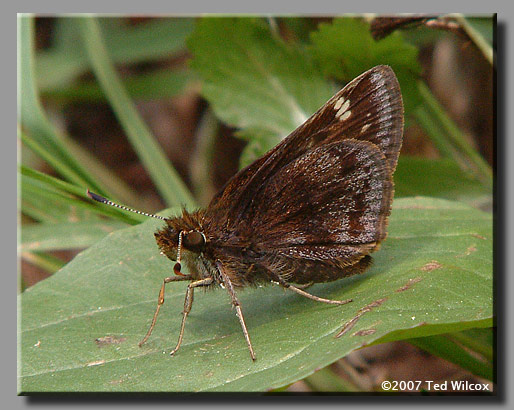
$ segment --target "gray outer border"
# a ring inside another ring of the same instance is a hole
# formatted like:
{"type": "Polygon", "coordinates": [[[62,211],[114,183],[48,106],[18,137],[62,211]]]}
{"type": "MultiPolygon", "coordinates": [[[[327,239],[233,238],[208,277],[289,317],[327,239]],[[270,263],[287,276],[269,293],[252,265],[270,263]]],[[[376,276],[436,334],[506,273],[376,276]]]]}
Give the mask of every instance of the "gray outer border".
{"type": "MultiPolygon", "coordinates": [[[[460,11],[468,14],[497,12],[500,31],[498,50],[503,56],[498,59],[498,103],[497,178],[496,217],[496,272],[500,278],[497,282],[498,296],[505,298],[505,302],[497,305],[499,324],[507,325],[509,317],[502,319],[502,313],[514,311],[514,300],[506,295],[514,295],[514,258],[512,236],[514,225],[510,210],[514,209],[512,186],[514,167],[514,146],[513,139],[509,132],[512,114],[507,105],[513,94],[513,86],[507,73],[511,72],[512,62],[511,42],[512,32],[509,26],[514,16],[512,3],[496,0],[489,1],[485,4],[489,10],[484,10],[484,3],[437,1],[424,2],[421,7],[413,7],[413,1],[390,0],[386,2],[361,0],[357,3],[344,3],[333,0],[297,1],[278,2],[269,0],[252,3],[233,0],[171,2],[162,0],[118,4],[95,0],[73,3],[63,0],[49,0],[42,2],[24,0],[2,5],[2,17],[6,24],[2,24],[2,50],[9,50],[5,55],[15,55],[13,36],[16,31],[16,12],[35,12],[43,14],[55,14],[77,12],[93,12],[124,14],[196,14],[207,13],[308,14],[332,15],[353,12],[375,12],[382,13],[409,12],[440,13],[460,11]]],[[[15,253],[8,251],[7,240],[13,242],[12,236],[17,226],[14,207],[17,187],[16,171],[14,126],[15,106],[9,98],[15,95],[14,69],[6,69],[14,77],[9,77],[6,72],[2,77],[7,92],[1,93],[5,103],[1,112],[4,124],[8,124],[4,138],[6,149],[1,149],[2,187],[11,195],[4,195],[8,200],[4,202],[2,216],[8,229],[3,229],[2,261],[6,262],[4,278],[8,283],[2,289],[2,322],[7,337],[2,338],[2,396],[5,408],[16,409],[32,405],[51,407],[79,403],[85,408],[143,407],[150,403],[162,407],[172,404],[201,406],[205,404],[212,408],[230,405],[260,406],[265,405],[285,407],[302,404],[309,406],[322,403],[336,409],[345,404],[364,404],[370,407],[389,407],[405,400],[401,397],[278,397],[259,400],[251,396],[183,398],[175,396],[169,400],[162,396],[157,400],[101,397],[97,400],[89,395],[84,402],[79,398],[53,397],[29,398],[16,396],[16,356],[13,352],[16,348],[16,317],[12,314],[16,303],[13,297],[17,279],[11,272],[18,271],[15,253]]],[[[494,399],[462,397],[439,398],[444,402],[422,402],[431,406],[468,406],[473,403],[480,405],[493,401],[497,405],[508,406],[513,404],[511,371],[514,367],[513,356],[507,346],[513,346],[512,326],[498,335],[499,382],[506,393],[494,399]]],[[[409,405],[420,403],[419,399],[408,399],[409,405]]]]}

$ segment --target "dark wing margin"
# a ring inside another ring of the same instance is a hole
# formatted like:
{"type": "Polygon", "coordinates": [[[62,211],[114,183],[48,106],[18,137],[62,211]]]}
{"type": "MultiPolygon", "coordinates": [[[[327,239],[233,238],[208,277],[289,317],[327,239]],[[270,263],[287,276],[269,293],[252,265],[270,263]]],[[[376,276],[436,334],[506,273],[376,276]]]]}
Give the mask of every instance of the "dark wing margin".
{"type": "Polygon", "coordinates": [[[372,142],[386,158],[389,176],[395,170],[402,142],[403,128],[403,105],[399,85],[395,75],[390,67],[381,65],[370,69],[349,83],[304,123],[270,151],[234,176],[212,200],[206,211],[216,213],[218,224],[229,225],[247,219],[254,200],[270,179],[288,164],[307,152],[321,146],[348,139],[372,142]]]}

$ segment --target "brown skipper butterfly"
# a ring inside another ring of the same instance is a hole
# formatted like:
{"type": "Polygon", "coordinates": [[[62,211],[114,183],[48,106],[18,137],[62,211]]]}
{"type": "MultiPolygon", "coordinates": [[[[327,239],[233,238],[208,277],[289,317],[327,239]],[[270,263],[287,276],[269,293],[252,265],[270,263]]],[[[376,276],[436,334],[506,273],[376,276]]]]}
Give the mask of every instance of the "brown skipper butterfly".
{"type": "Polygon", "coordinates": [[[394,191],[393,178],[402,142],[403,126],[403,106],[398,80],[389,66],[377,66],[367,71],[349,83],[307,120],[275,147],[231,178],[205,209],[193,212],[183,211],[182,216],[166,218],[138,211],[119,205],[88,191],[90,198],[103,203],[164,220],[166,224],[154,234],[161,252],[175,262],[173,276],[165,278],[159,293],[157,308],[148,332],[139,345],[145,343],[153,329],[164,298],[165,284],[177,281],[190,281],[186,292],[181,329],[177,344],[171,354],[178,350],[183,338],[185,323],[192,306],[194,288],[220,286],[227,291],[236,310],[252,360],[256,359],[236,290],[249,285],[274,283],[316,301],[334,304],[345,304],[352,300],[337,301],[317,297],[303,290],[310,284],[335,280],[365,271],[372,264],[370,254],[377,249],[386,236],[394,191]],[[182,262],[186,264],[188,274],[181,273],[182,262]]]}

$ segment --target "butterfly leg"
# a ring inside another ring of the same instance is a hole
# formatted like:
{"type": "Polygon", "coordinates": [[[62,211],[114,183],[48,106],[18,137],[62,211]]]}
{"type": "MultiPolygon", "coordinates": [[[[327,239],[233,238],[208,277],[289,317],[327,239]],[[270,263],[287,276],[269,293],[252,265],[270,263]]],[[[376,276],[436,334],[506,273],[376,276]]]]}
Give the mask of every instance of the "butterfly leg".
{"type": "Polygon", "coordinates": [[[232,305],[236,308],[236,313],[240,322],[247,345],[249,349],[252,360],[255,361],[256,357],[253,349],[241,309],[240,304],[230,279],[225,272],[223,266],[219,260],[217,260],[216,265],[221,276],[226,289],[230,296],[232,300],[232,305]]]}
{"type": "Polygon", "coordinates": [[[303,296],[316,301],[331,304],[343,305],[352,302],[352,299],[342,300],[341,301],[322,298],[311,294],[282,280],[279,280],[279,284],[285,288],[295,292],[296,293],[303,296]]]}
{"type": "Polygon", "coordinates": [[[159,311],[164,301],[165,284],[175,281],[179,281],[190,280],[192,279],[189,275],[177,276],[169,277],[165,278],[161,287],[159,294],[158,300],[158,304],[155,312],[153,318],[152,322],[148,331],[144,338],[140,341],[138,345],[140,347],[147,341],[151,334],[155,325],[159,311]]]}
{"type": "Polygon", "coordinates": [[[214,279],[209,277],[203,279],[192,282],[188,285],[185,298],[184,305],[183,316],[179,336],[176,347],[170,352],[170,355],[174,355],[177,351],[181,345],[185,326],[186,319],[188,315],[191,310],[194,298],[194,288],[197,287],[208,286],[213,283],[214,279]]]}
{"type": "Polygon", "coordinates": [[[314,284],[314,282],[310,282],[305,284],[300,284],[296,285],[296,288],[304,290],[310,287],[314,284]]]}

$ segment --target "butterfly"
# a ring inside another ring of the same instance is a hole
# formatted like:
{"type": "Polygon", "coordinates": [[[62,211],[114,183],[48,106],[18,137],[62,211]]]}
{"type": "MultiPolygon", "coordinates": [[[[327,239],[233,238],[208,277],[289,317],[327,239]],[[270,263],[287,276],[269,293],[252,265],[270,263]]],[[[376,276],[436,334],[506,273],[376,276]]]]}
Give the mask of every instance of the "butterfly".
{"type": "Polygon", "coordinates": [[[157,307],[148,332],[139,345],[147,341],[155,325],[160,308],[164,302],[165,284],[177,281],[189,281],[185,297],[182,322],[177,344],[170,354],[175,354],[182,343],[186,320],[193,303],[193,295],[196,288],[220,286],[228,292],[240,323],[252,360],[256,358],[236,290],[248,286],[274,283],[315,301],[339,305],[347,303],[352,299],[339,301],[321,298],[306,292],[305,288],[314,283],[327,282],[364,272],[372,262],[371,253],[377,250],[387,234],[387,228],[394,192],[393,177],[402,143],[404,119],[402,98],[398,81],[392,69],[381,64],[365,72],[349,83],[300,126],[268,152],[232,177],[204,209],[191,212],[184,210],[181,216],[167,218],[142,212],[116,204],[88,190],[90,198],[103,203],[164,220],[166,224],[154,234],[162,254],[175,262],[174,275],[164,278],[159,294],[157,307]],[[187,273],[182,273],[182,262],[187,266],[187,273]]]}

